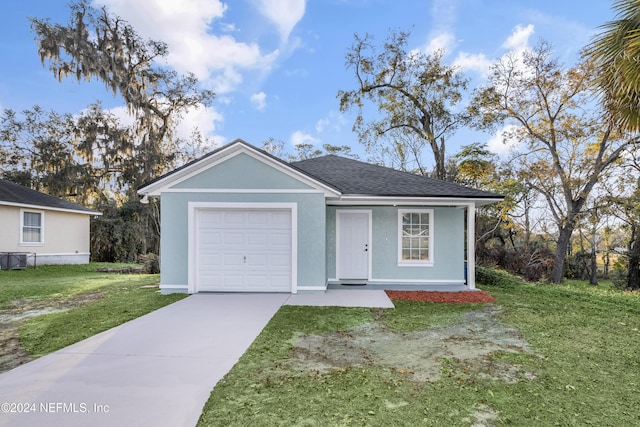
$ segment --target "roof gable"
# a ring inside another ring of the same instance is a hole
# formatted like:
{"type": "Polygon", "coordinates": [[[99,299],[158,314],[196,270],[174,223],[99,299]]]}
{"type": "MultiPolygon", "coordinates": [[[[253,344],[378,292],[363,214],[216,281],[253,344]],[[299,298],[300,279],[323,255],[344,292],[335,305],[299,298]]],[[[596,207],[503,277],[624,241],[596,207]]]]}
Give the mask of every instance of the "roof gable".
{"type": "Polygon", "coordinates": [[[77,204],[45,194],[0,178],[0,205],[28,207],[72,212],[93,215],[101,215],[101,213],[77,204]]]}
{"type": "Polygon", "coordinates": [[[157,196],[166,191],[186,191],[194,186],[199,187],[229,189],[286,189],[324,192],[327,196],[340,194],[337,190],[292,166],[288,163],[239,139],[228,144],[151,181],[137,190],[139,194],[144,195],[157,196]],[[239,163],[253,161],[253,166],[267,173],[271,177],[256,177],[259,179],[251,179],[252,172],[242,169],[230,175],[238,177],[238,172],[245,175],[234,181],[232,187],[223,188],[231,182],[229,177],[224,176],[223,169],[229,169],[223,164],[229,162],[229,167],[235,163],[237,168],[239,163]],[[207,182],[207,178],[221,178],[220,182],[213,183],[207,182]],[[221,167],[219,172],[211,170],[217,167],[221,167]]]}
{"type": "Polygon", "coordinates": [[[218,163],[213,167],[207,168],[183,180],[169,186],[170,189],[263,189],[295,189],[312,190],[311,186],[289,175],[278,170],[261,160],[244,152],[240,151],[218,163]]]}
{"type": "Polygon", "coordinates": [[[501,199],[502,196],[489,192],[473,189],[459,184],[443,181],[393,169],[333,155],[327,155],[321,157],[313,158],[292,163],[293,166],[318,179],[329,183],[336,188],[340,190],[343,195],[360,195],[390,197],[434,197],[488,199],[501,199]]]}

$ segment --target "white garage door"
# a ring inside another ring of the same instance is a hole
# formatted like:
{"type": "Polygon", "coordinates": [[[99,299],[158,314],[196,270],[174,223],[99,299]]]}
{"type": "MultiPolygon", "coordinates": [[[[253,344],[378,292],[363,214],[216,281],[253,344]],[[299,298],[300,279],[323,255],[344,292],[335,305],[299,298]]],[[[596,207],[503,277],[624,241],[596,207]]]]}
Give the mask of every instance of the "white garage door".
{"type": "Polygon", "coordinates": [[[196,211],[196,292],[210,291],[225,292],[290,292],[292,279],[292,226],[291,209],[200,209],[196,211]]]}

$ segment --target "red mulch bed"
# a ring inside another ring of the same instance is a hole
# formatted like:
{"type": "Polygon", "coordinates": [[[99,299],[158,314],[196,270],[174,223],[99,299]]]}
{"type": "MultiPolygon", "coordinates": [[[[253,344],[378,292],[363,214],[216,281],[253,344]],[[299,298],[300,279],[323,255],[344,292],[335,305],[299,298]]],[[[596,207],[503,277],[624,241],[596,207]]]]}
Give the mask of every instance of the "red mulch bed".
{"type": "Polygon", "coordinates": [[[479,290],[475,291],[444,292],[434,291],[406,291],[386,290],[387,295],[393,300],[402,300],[428,302],[453,303],[479,303],[494,302],[495,300],[491,295],[484,291],[479,290]]]}

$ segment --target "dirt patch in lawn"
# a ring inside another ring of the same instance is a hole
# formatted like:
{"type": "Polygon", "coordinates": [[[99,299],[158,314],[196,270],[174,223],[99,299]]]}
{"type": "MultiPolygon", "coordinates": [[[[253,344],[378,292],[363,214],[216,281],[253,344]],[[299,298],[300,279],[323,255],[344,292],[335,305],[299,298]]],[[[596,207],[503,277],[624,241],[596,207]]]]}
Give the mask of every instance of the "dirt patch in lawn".
{"type": "Polygon", "coordinates": [[[500,322],[497,317],[501,309],[493,304],[488,304],[480,309],[468,312],[459,323],[407,333],[396,333],[378,322],[364,324],[352,329],[325,335],[306,335],[298,337],[289,361],[295,368],[304,371],[325,373],[350,367],[379,366],[407,375],[419,382],[436,381],[443,375],[456,375],[456,371],[469,375],[509,382],[535,378],[533,373],[525,372],[517,365],[493,361],[490,356],[497,352],[518,353],[531,353],[531,349],[519,331],[500,322]]]}
{"type": "Polygon", "coordinates": [[[46,300],[25,298],[14,300],[10,306],[0,310],[0,373],[7,371],[22,364],[34,359],[23,347],[19,338],[19,328],[22,321],[35,317],[46,314],[66,311],[85,304],[102,299],[105,293],[100,292],[98,293],[82,294],[70,297],[46,300]]]}

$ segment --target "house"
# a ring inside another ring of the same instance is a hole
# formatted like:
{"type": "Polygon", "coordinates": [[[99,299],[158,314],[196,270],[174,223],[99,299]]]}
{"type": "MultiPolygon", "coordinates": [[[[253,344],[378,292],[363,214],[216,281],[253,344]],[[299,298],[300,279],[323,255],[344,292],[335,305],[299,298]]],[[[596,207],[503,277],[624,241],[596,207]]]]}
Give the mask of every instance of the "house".
{"type": "Polygon", "coordinates": [[[90,235],[89,220],[92,215],[101,215],[101,213],[67,201],[0,179],[0,268],[8,268],[18,266],[24,267],[24,260],[27,255],[31,265],[35,261],[38,265],[47,264],[80,264],[89,262],[90,254],[90,235]]]}
{"type": "Polygon", "coordinates": [[[144,185],[138,192],[142,197],[160,197],[161,213],[161,291],[166,292],[315,292],[346,285],[362,285],[369,289],[433,289],[462,290],[475,289],[474,272],[474,245],[474,216],[475,207],[503,200],[499,195],[333,155],[288,163],[241,140],[237,140],[144,185]]]}

